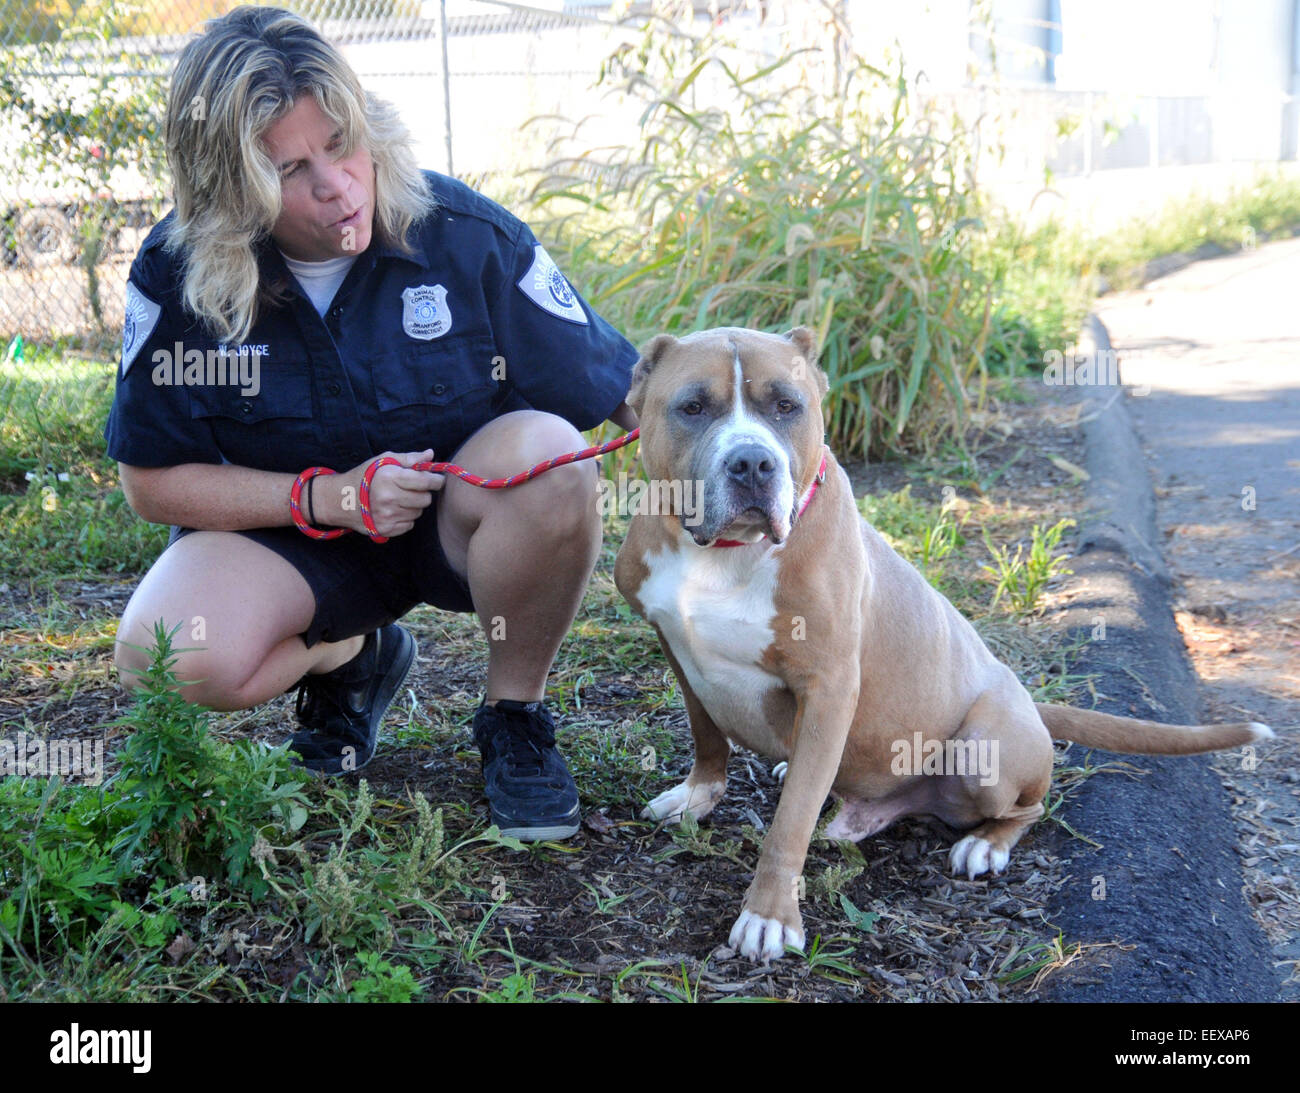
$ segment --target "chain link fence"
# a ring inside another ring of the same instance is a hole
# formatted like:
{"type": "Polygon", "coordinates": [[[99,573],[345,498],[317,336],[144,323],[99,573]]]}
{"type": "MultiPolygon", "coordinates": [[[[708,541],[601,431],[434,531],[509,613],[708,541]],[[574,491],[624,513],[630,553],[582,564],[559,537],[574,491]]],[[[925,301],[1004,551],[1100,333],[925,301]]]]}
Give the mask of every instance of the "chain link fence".
{"type": "MultiPolygon", "coordinates": [[[[886,32],[870,20],[853,31],[850,0],[471,0],[304,0],[281,4],[309,18],[345,54],[365,87],[395,104],[408,125],[420,164],[462,177],[506,201],[525,197],[525,173],[568,153],[576,171],[599,171],[604,150],[634,143],[640,105],[599,80],[614,51],[651,48],[646,27],[698,34],[723,22],[756,67],[797,48],[807,51],[785,70],[790,78],[831,88],[849,48],[868,54],[892,48],[886,32]]],[[[161,128],[169,72],[183,43],[204,21],[233,7],[231,0],[0,0],[0,343],[67,336],[105,348],[119,338],[126,273],[141,240],[168,206],[161,128]]],[[[916,97],[964,118],[978,136],[981,181],[1014,207],[1026,206],[1049,179],[1117,177],[1123,168],[1157,168],[1259,158],[1286,103],[1226,104],[1205,98],[1127,97],[951,79],[937,87],[917,77],[916,97]]],[[[965,35],[974,11],[952,9],[949,29],[965,35]]],[[[911,44],[922,52],[933,26],[911,44]]]]}
{"type": "MultiPolygon", "coordinates": [[[[0,163],[0,334],[13,352],[13,341],[68,337],[107,348],[120,334],[127,271],[144,236],[169,207],[162,125],[169,74],[183,43],[202,23],[234,6],[221,0],[171,0],[143,5],[116,0],[0,0],[0,135],[5,154],[0,163]]],[[[607,51],[640,34],[647,15],[628,10],[617,19],[609,4],[557,0],[551,10],[488,0],[310,0],[283,5],[309,18],[344,53],[366,88],[394,103],[406,121],[422,165],[480,182],[496,179],[506,190],[523,165],[535,165],[583,112],[607,51]]]]}

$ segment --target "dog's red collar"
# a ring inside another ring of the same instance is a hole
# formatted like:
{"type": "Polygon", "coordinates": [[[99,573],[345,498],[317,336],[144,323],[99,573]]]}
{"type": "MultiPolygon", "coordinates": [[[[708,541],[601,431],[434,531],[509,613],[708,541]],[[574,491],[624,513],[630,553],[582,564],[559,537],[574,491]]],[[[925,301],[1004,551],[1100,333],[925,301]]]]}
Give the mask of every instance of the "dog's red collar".
{"type": "MultiPolygon", "coordinates": [[[[796,516],[796,520],[801,517],[815,495],[820,485],[824,482],[827,469],[827,450],[824,446],[823,454],[817,475],[802,498],[796,516]]],[[[732,540],[718,539],[711,544],[712,547],[739,547],[753,544],[732,540]]]]}

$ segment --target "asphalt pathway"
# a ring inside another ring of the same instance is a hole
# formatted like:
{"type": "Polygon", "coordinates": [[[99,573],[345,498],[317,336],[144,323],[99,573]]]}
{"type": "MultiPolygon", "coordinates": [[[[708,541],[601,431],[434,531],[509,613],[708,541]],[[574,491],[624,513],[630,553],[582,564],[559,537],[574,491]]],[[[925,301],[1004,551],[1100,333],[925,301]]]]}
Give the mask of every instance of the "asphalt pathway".
{"type": "Polygon", "coordinates": [[[1300,896],[1297,890],[1300,835],[1300,435],[1300,239],[1189,266],[1138,291],[1105,297],[1098,308],[1102,352],[1108,332],[1128,394],[1092,389],[1088,444],[1093,498],[1105,510],[1081,535],[1072,627],[1106,618],[1109,640],[1091,642],[1084,667],[1099,671],[1113,712],[1173,722],[1258,720],[1273,725],[1280,738],[1251,755],[1140,761],[1149,774],[1137,785],[1117,791],[1113,778],[1091,778],[1081,794],[1076,820],[1100,837],[1104,850],[1079,852],[1073,864],[1082,879],[1110,881],[1105,900],[1075,901],[1060,910],[1059,925],[1083,940],[1121,939],[1134,948],[1116,952],[1109,975],[1062,976],[1060,997],[1100,1000],[1263,1000],[1299,998],[1300,896]]]}
{"type": "Polygon", "coordinates": [[[1162,552],[1177,582],[1176,605],[1214,623],[1249,617],[1281,632],[1257,640],[1215,670],[1212,690],[1255,718],[1279,726],[1300,726],[1300,296],[1300,239],[1225,258],[1197,263],[1142,290],[1105,300],[1098,312],[1120,357],[1124,383],[1147,394],[1129,399],[1129,408],[1144,448],[1155,493],[1162,552]]]}
{"type": "Polygon", "coordinates": [[[1300,728],[1300,299],[1300,240],[1294,239],[1191,266],[1136,291],[1106,299],[1098,312],[1120,357],[1123,381],[1141,394],[1128,400],[1156,496],[1156,521],[1162,554],[1172,574],[1175,614],[1197,676],[1201,718],[1208,720],[1260,720],[1280,730],[1282,743],[1264,751],[1254,773],[1216,764],[1230,779],[1243,846],[1248,897],[1271,939],[1279,969],[1292,981],[1283,996],[1295,999],[1300,940],[1300,853],[1300,752],[1295,731],[1300,728]]]}

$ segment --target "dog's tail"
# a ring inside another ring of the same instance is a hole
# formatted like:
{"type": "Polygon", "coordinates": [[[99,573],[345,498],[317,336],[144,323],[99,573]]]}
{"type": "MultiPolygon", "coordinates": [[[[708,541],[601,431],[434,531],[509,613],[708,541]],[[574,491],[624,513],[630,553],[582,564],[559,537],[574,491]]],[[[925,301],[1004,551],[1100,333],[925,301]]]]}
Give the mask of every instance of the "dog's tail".
{"type": "Polygon", "coordinates": [[[1036,708],[1051,737],[1119,753],[1142,754],[1191,754],[1219,750],[1263,741],[1274,737],[1273,729],[1259,722],[1214,725],[1180,726],[1114,716],[1098,712],[1050,704],[1036,704],[1036,708]]]}

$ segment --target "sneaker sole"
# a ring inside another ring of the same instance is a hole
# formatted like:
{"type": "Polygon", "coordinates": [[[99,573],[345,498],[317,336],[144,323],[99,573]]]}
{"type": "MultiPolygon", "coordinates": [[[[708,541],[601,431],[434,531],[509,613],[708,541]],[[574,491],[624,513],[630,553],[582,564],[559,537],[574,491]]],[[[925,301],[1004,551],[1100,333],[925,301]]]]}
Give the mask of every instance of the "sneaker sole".
{"type": "Polygon", "coordinates": [[[500,828],[500,833],[504,836],[513,838],[526,842],[548,841],[565,839],[577,834],[580,829],[580,822],[569,824],[541,827],[500,828]]]}
{"type": "Polygon", "coordinates": [[[303,768],[316,774],[331,777],[360,772],[375,756],[379,728],[400,687],[409,674],[418,650],[417,642],[408,631],[401,631],[409,641],[408,652],[396,661],[376,692],[375,708],[376,712],[372,719],[367,746],[368,753],[365,758],[350,769],[345,769],[341,764],[334,770],[332,761],[327,765],[311,765],[313,761],[303,763],[303,768]]]}

